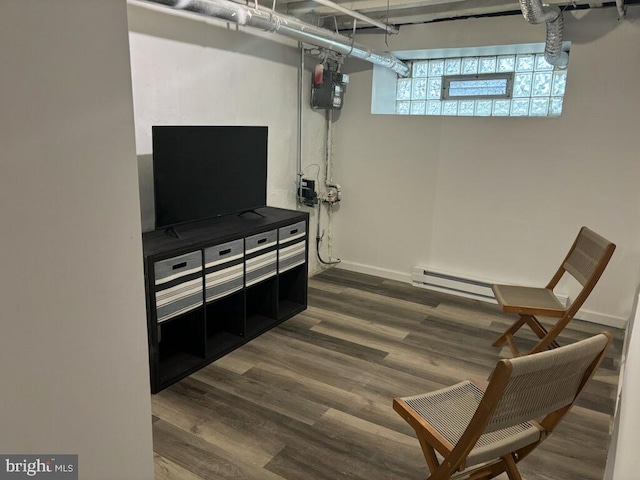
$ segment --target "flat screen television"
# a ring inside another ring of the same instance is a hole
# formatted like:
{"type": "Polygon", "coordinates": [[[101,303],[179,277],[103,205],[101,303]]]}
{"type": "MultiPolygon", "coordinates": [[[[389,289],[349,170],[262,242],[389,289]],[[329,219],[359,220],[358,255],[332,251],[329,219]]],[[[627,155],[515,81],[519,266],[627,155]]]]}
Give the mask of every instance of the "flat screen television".
{"type": "Polygon", "coordinates": [[[249,211],[266,205],[268,126],[152,126],[153,146],[153,165],[156,229],[167,228],[186,223],[234,213],[249,211]]]}

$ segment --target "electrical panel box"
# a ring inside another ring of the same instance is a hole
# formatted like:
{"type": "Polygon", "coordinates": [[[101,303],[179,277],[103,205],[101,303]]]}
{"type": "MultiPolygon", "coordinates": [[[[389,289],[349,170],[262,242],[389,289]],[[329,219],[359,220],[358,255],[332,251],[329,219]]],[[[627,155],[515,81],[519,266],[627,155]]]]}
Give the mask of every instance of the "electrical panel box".
{"type": "Polygon", "coordinates": [[[317,194],[315,190],[315,181],[310,179],[302,178],[301,181],[299,196],[300,198],[300,202],[306,205],[310,206],[314,206],[317,201],[317,194]]]}
{"type": "MultiPolygon", "coordinates": [[[[348,81],[348,75],[343,74],[338,72],[332,71],[327,68],[316,68],[313,80],[311,99],[312,108],[340,110],[343,105],[344,95],[348,81]]],[[[322,65],[317,66],[322,67],[322,65]]]]}

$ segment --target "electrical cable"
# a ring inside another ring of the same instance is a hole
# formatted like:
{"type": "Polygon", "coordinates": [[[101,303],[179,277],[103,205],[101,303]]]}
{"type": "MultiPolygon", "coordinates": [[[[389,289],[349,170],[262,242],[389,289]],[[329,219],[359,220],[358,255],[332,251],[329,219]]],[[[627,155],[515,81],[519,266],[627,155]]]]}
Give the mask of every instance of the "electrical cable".
{"type": "Polygon", "coordinates": [[[317,168],[316,179],[317,184],[319,184],[319,175],[321,168],[321,167],[319,164],[315,163],[314,164],[310,164],[305,167],[302,171],[302,172],[304,176],[304,172],[310,167],[315,167],[317,168]]]}
{"type": "MultiPolygon", "coordinates": [[[[387,0],[386,18],[385,23],[385,24],[389,25],[389,14],[390,4],[390,0],[387,0]]],[[[388,27],[386,28],[385,29],[385,34],[384,38],[386,46],[389,48],[388,37],[389,31],[388,27]]]]}
{"type": "MultiPolygon", "coordinates": [[[[332,221],[333,205],[335,204],[330,203],[328,206],[328,243],[327,248],[330,260],[332,257],[332,221]]],[[[339,263],[342,261],[339,259],[334,259],[335,263],[339,263]]]]}
{"type": "Polygon", "coordinates": [[[316,248],[317,258],[319,262],[325,265],[334,265],[338,264],[342,261],[338,259],[334,261],[330,261],[328,262],[322,259],[319,250],[319,246],[320,240],[318,237],[316,240],[316,248]]]}
{"type": "Polygon", "coordinates": [[[357,21],[354,17],[353,22],[353,29],[352,33],[350,49],[348,53],[344,54],[347,56],[350,56],[353,51],[354,46],[355,42],[355,37],[356,31],[357,21]]]}
{"type": "MultiPolygon", "coordinates": [[[[299,42],[300,54],[300,59],[298,83],[298,129],[297,133],[298,137],[297,148],[297,183],[298,199],[302,198],[302,183],[303,171],[302,166],[303,144],[303,132],[304,118],[303,114],[304,108],[304,81],[305,59],[305,50],[303,42],[299,42]]],[[[276,1],[274,0],[274,7],[276,1]]]]}
{"type": "MultiPolygon", "coordinates": [[[[330,109],[326,111],[326,118],[325,159],[326,163],[325,164],[326,169],[325,174],[325,186],[328,186],[328,181],[333,179],[332,178],[331,164],[333,141],[331,133],[332,114],[332,110],[330,109]]],[[[331,255],[329,250],[329,261],[325,261],[320,254],[320,244],[324,235],[324,231],[321,236],[320,221],[322,212],[321,208],[318,208],[316,243],[316,254],[319,262],[324,265],[335,265],[341,262],[341,259],[331,260],[331,255]]],[[[332,206],[329,202],[328,209],[329,231],[329,248],[331,245],[331,241],[330,210],[332,206]]],[[[318,207],[321,207],[322,202],[319,197],[318,202],[318,207]]]]}
{"type": "MultiPolygon", "coordinates": [[[[322,209],[318,208],[317,216],[317,222],[316,245],[316,255],[319,262],[325,265],[336,265],[342,261],[338,259],[334,261],[325,261],[322,257],[320,253],[320,243],[324,234],[320,235],[320,222],[321,210],[322,209]]],[[[318,200],[319,205],[322,203],[318,200]]]]}
{"type": "Polygon", "coordinates": [[[332,150],[333,139],[332,138],[332,130],[333,110],[329,108],[326,112],[326,130],[325,143],[326,141],[325,150],[325,187],[333,181],[331,168],[332,150]]]}

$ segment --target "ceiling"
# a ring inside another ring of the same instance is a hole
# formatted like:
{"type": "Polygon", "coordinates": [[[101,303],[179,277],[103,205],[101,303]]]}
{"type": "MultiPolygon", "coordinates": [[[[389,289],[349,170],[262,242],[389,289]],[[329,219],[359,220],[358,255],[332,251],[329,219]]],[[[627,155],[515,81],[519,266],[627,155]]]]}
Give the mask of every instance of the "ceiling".
{"type": "MultiPolygon", "coordinates": [[[[360,13],[372,19],[401,28],[402,25],[425,23],[473,17],[505,15],[521,15],[520,6],[517,0],[331,0],[341,6],[360,13]]],[[[275,0],[275,10],[281,13],[299,18],[309,23],[333,30],[350,31],[354,28],[354,19],[332,8],[311,0],[275,0]]],[[[616,2],[603,2],[596,0],[577,0],[573,2],[554,0],[546,0],[545,4],[557,5],[562,9],[580,9],[606,7],[616,7],[616,2]]],[[[362,20],[357,20],[355,27],[359,29],[378,28],[362,20]]],[[[625,4],[638,3],[640,0],[625,0],[625,4]]],[[[619,5],[624,0],[618,0],[619,5]]]]}

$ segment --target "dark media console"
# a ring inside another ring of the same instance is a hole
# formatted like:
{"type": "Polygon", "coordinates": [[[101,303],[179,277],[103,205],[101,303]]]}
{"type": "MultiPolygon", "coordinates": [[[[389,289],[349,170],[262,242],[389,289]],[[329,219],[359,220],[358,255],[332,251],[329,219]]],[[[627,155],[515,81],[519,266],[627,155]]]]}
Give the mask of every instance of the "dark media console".
{"type": "Polygon", "coordinates": [[[308,213],[263,206],[242,215],[228,215],[196,223],[174,227],[180,238],[159,230],[143,234],[151,389],[155,393],[219,358],[280,323],[305,310],[307,305],[308,259],[308,213]]]}

